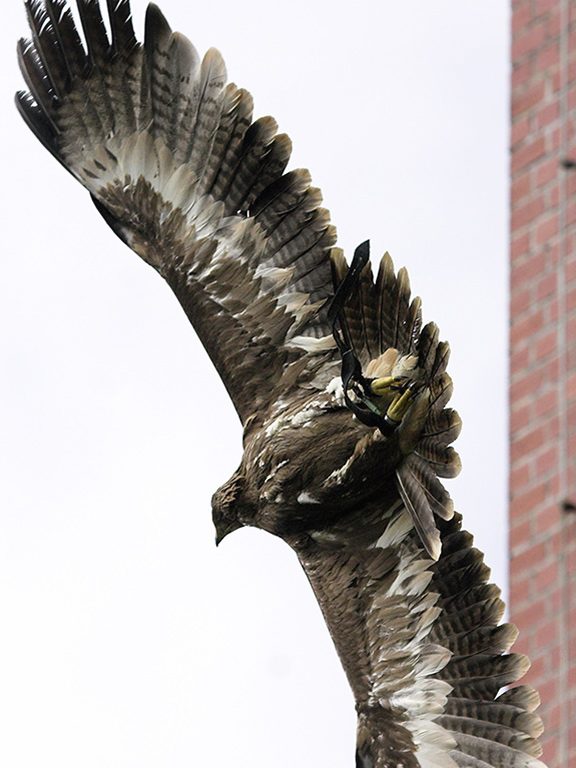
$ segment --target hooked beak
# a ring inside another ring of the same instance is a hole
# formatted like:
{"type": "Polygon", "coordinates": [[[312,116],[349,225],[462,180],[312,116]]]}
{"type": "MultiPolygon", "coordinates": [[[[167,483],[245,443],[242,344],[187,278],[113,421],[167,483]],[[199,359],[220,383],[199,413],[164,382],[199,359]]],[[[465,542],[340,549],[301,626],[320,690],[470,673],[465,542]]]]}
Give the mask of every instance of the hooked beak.
{"type": "Polygon", "coordinates": [[[219,545],[227,535],[240,528],[243,527],[241,522],[236,521],[226,521],[226,523],[216,526],[216,530],[215,543],[218,548],[219,545]]]}

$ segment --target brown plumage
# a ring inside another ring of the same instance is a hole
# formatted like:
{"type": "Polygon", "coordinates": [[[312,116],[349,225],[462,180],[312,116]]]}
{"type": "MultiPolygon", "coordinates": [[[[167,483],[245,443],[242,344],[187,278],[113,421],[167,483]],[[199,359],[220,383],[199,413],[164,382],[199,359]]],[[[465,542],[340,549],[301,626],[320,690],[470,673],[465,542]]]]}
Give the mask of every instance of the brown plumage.
{"type": "Polygon", "coordinates": [[[181,303],[224,382],[244,427],[244,453],[238,471],[213,497],[213,517],[219,539],[243,525],[257,526],[283,538],[296,552],[314,590],[355,695],[358,715],[357,766],[364,768],[430,767],[538,768],[540,722],[533,713],[538,697],[526,687],[497,693],[520,678],[528,666],[524,657],[507,653],[516,635],[512,626],[499,624],[504,609],[482,560],[439,478],[455,476],[460,462],[451,445],[461,428],[457,414],[446,407],[453,389],[446,368],[449,350],[432,323],[422,327],[420,301],[412,298],[406,271],[396,273],[387,254],[374,281],[369,264],[352,280],[320,196],[304,170],[285,171],[292,145],[270,117],[253,121],[251,95],[227,82],[223,59],[212,49],[201,62],[190,42],[172,31],[156,6],[148,7],[144,44],[136,42],[127,0],[109,0],[110,41],[97,0],[77,0],[86,49],[64,0],[29,0],[26,4],[33,40],[18,44],[19,60],[29,91],[16,97],[22,115],[41,142],[90,192],[99,211],[116,234],[164,277],[181,303]]]}

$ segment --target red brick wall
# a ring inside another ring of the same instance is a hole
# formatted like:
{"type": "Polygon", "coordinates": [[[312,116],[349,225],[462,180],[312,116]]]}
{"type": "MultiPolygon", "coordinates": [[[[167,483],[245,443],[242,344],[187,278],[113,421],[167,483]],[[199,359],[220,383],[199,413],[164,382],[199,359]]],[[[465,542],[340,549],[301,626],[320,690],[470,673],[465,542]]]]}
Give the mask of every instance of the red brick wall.
{"type": "Polygon", "coordinates": [[[575,0],[513,0],[512,31],[511,175],[511,318],[510,341],[510,615],[522,633],[514,649],[529,654],[533,665],[525,681],[539,689],[543,701],[540,711],[545,723],[544,758],[550,768],[576,767],[576,512],[564,512],[566,502],[576,503],[576,169],[566,167],[568,158],[576,161],[576,7],[575,0]]]}

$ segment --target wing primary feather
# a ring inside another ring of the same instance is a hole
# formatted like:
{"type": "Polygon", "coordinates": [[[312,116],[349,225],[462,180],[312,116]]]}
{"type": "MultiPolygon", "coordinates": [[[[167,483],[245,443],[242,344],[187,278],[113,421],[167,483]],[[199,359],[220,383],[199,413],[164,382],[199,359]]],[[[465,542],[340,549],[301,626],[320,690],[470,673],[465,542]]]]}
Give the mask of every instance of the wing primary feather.
{"type": "Polygon", "coordinates": [[[170,57],[170,49],[172,41],[172,31],[166,19],[158,7],[154,3],[150,3],[147,8],[145,18],[144,48],[146,56],[148,82],[152,120],[151,133],[161,138],[170,148],[171,144],[173,125],[173,110],[174,104],[173,97],[174,79],[176,75],[175,67],[170,57]]]}
{"type": "MultiPolygon", "coordinates": [[[[446,703],[445,714],[457,717],[469,718],[477,721],[499,725],[522,732],[533,738],[538,738],[543,732],[542,719],[524,707],[505,703],[499,697],[493,702],[476,701],[451,696],[446,703]]],[[[514,692],[521,691],[523,686],[510,690],[514,692]]]]}
{"type": "Polygon", "coordinates": [[[181,83],[181,105],[177,109],[182,115],[182,122],[175,131],[175,140],[177,144],[179,135],[188,136],[187,146],[183,155],[198,178],[201,188],[205,184],[203,180],[210,158],[214,154],[213,149],[219,131],[214,127],[220,124],[226,93],[222,91],[226,78],[226,69],[221,56],[215,49],[210,49],[200,65],[198,55],[195,49],[187,39],[180,35],[175,34],[174,47],[178,46],[178,52],[173,54],[175,61],[179,61],[179,68],[194,73],[194,78],[200,67],[200,82],[181,83]]]}
{"type": "Polygon", "coordinates": [[[127,56],[137,43],[132,21],[132,15],[129,0],[107,0],[108,15],[110,21],[112,50],[115,55],[127,56]]]}
{"type": "Polygon", "coordinates": [[[99,69],[104,69],[107,61],[110,49],[110,44],[101,12],[99,3],[92,0],[76,0],[83,32],[87,48],[88,59],[90,66],[99,69]]]}
{"type": "Polygon", "coordinates": [[[55,33],[54,26],[50,22],[50,18],[46,6],[38,0],[27,0],[25,6],[32,35],[32,39],[38,56],[42,64],[44,72],[50,83],[50,87],[58,98],[62,97],[69,82],[69,76],[65,59],[55,33]]]}
{"type": "Polygon", "coordinates": [[[517,707],[527,712],[532,713],[540,706],[540,697],[537,691],[528,686],[524,685],[506,691],[500,694],[497,700],[500,704],[517,707]]]}
{"type": "Polygon", "coordinates": [[[56,95],[51,86],[35,47],[31,42],[21,39],[18,44],[17,49],[19,66],[36,104],[44,112],[45,120],[50,123],[54,134],[57,130],[53,117],[54,106],[56,101],[56,95]]]}
{"type": "Polygon", "coordinates": [[[86,53],[79,36],[70,10],[63,0],[47,0],[46,7],[66,70],[66,87],[68,87],[75,73],[84,71],[87,63],[86,53]]]}

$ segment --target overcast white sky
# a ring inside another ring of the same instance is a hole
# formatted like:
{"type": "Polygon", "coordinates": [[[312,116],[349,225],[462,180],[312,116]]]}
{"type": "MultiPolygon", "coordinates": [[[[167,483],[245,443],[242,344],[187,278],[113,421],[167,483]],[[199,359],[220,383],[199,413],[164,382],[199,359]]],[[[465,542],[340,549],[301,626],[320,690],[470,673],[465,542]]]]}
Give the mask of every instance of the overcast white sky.
{"type": "MultiPolygon", "coordinates": [[[[35,140],[12,107],[12,95],[22,84],[14,51],[17,38],[27,33],[23,3],[7,0],[1,29],[2,269],[0,312],[2,435],[0,439],[0,765],[10,768],[182,768],[195,765],[243,768],[352,768],[356,724],[352,697],[311,592],[294,556],[282,542],[252,529],[236,533],[215,550],[209,497],[241,460],[240,428],[227,396],[177,302],[156,274],[115,238],[80,187],[35,140]]],[[[500,585],[506,580],[508,8],[501,0],[332,0],[219,0],[218,4],[162,0],[161,6],[172,26],[189,36],[202,53],[212,44],[223,52],[231,79],[253,92],[257,114],[273,114],[294,142],[293,167],[308,166],[323,195],[348,256],[359,242],[370,237],[374,257],[389,249],[397,266],[407,265],[415,292],[423,297],[425,320],[434,319],[454,350],[450,367],[464,430],[458,444],[465,469],[449,489],[500,585]]],[[[142,36],[145,2],[133,0],[137,34],[142,36]]]]}

